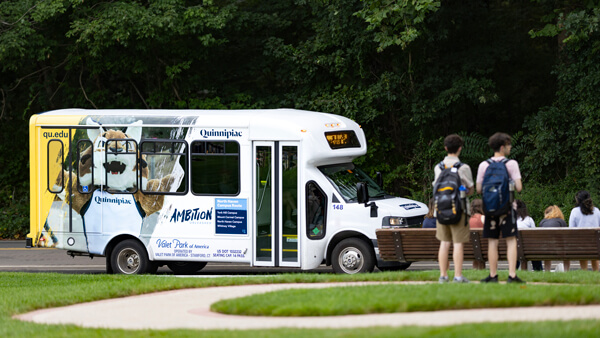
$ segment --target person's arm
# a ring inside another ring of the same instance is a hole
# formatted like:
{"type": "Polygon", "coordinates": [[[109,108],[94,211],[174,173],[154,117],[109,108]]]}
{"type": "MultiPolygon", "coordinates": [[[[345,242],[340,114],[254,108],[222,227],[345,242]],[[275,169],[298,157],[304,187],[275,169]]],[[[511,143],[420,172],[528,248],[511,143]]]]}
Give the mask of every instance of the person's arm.
{"type": "Polygon", "coordinates": [[[441,170],[437,164],[434,168],[434,179],[432,183],[432,186],[435,186],[435,184],[441,172],[441,170]]]}
{"type": "Polygon", "coordinates": [[[487,169],[488,163],[484,160],[479,166],[477,171],[476,180],[476,189],[477,193],[481,194],[482,192],[482,184],[485,171],[487,169]]]}
{"type": "Polygon", "coordinates": [[[468,164],[464,164],[460,167],[459,172],[461,175],[461,182],[467,189],[466,195],[471,196],[474,192],[474,182],[472,172],[470,167],[468,164]]]}
{"type": "Polygon", "coordinates": [[[521,192],[522,188],[522,179],[518,163],[516,160],[508,160],[510,161],[506,162],[506,167],[509,174],[509,176],[513,181],[515,185],[515,191],[520,192],[521,192]]]}
{"type": "Polygon", "coordinates": [[[522,183],[521,179],[519,179],[514,181],[515,186],[515,190],[518,192],[521,192],[522,188],[522,183]]]}
{"type": "Polygon", "coordinates": [[[568,227],[577,227],[576,217],[575,212],[576,214],[576,209],[574,208],[571,212],[569,219],[569,222],[568,227]]]}

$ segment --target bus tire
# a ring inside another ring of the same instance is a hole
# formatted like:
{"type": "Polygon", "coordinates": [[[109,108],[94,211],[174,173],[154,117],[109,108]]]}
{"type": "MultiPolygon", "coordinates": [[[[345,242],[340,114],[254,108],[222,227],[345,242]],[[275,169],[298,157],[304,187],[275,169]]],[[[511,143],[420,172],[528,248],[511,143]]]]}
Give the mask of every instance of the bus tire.
{"type": "Polygon", "coordinates": [[[113,272],[117,274],[142,274],[150,272],[152,265],[149,259],[145,248],[138,240],[128,239],[118,243],[111,252],[111,264],[113,272]]]}
{"type": "Polygon", "coordinates": [[[176,274],[179,275],[185,275],[192,274],[197,272],[206,266],[207,262],[186,262],[181,261],[177,262],[171,262],[167,263],[168,268],[176,274]]]}
{"type": "Polygon", "coordinates": [[[114,272],[111,261],[112,261],[112,254],[111,254],[106,257],[106,270],[107,274],[113,274],[114,272]]]}
{"type": "Polygon", "coordinates": [[[372,248],[362,240],[357,238],[347,238],[338,243],[335,247],[332,253],[332,265],[334,272],[339,273],[352,274],[368,272],[372,272],[375,265],[374,253],[372,248]]]}

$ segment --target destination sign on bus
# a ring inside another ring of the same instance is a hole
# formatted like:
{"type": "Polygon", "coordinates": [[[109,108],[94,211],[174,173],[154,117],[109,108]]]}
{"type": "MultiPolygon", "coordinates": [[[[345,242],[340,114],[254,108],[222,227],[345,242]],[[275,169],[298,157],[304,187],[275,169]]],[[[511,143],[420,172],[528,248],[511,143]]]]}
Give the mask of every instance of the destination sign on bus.
{"type": "Polygon", "coordinates": [[[352,148],[360,148],[360,143],[354,131],[337,131],[333,132],[325,132],[326,138],[331,149],[352,148]]]}

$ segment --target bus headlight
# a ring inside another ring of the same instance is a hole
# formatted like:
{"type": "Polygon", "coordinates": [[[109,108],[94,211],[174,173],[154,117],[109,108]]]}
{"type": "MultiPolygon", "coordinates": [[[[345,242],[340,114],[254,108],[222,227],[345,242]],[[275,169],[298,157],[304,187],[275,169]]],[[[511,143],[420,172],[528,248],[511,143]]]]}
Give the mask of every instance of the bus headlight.
{"type": "Polygon", "coordinates": [[[382,228],[421,228],[423,220],[423,216],[406,217],[394,216],[385,216],[382,221],[382,228]]]}
{"type": "Polygon", "coordinates": [[[408,227],[408,225],[405,218],[401,217],[389,216],[383,218],[383,222],[382,227],[393,227],[395,228],[400,227],[408,227]]]}

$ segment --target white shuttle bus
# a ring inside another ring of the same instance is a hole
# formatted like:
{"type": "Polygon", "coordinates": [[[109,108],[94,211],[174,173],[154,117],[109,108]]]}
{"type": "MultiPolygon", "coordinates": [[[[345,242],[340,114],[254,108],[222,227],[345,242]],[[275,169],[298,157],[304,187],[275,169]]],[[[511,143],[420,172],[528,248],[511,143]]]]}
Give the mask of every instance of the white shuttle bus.
{"type": "Polygon", "coordinates": [[[352,163],[353,159],[366,153],[366,139],[360,126],[347,118],[330,114],[289,109],[228,111],[222,110],[99,110],[65,109],[34,115],[30,121],[31,219],[27,247],[54,247],[67,250],[68,254],[106,257],[107,272],[126,274],[154,273],[159,266],[167,265],[174,273],[193,273],[203,268],[207,262],[235,262],[264,267],[297,267],[308,271],[324,263],[341,273],[371,272],[377,265],[381,270],[407,268],[407,263],[384,262],[379,259],[375,229],[388,226],[420,226],[428,208],[420,202],[387,195],[380,186],[352,163]]]}

